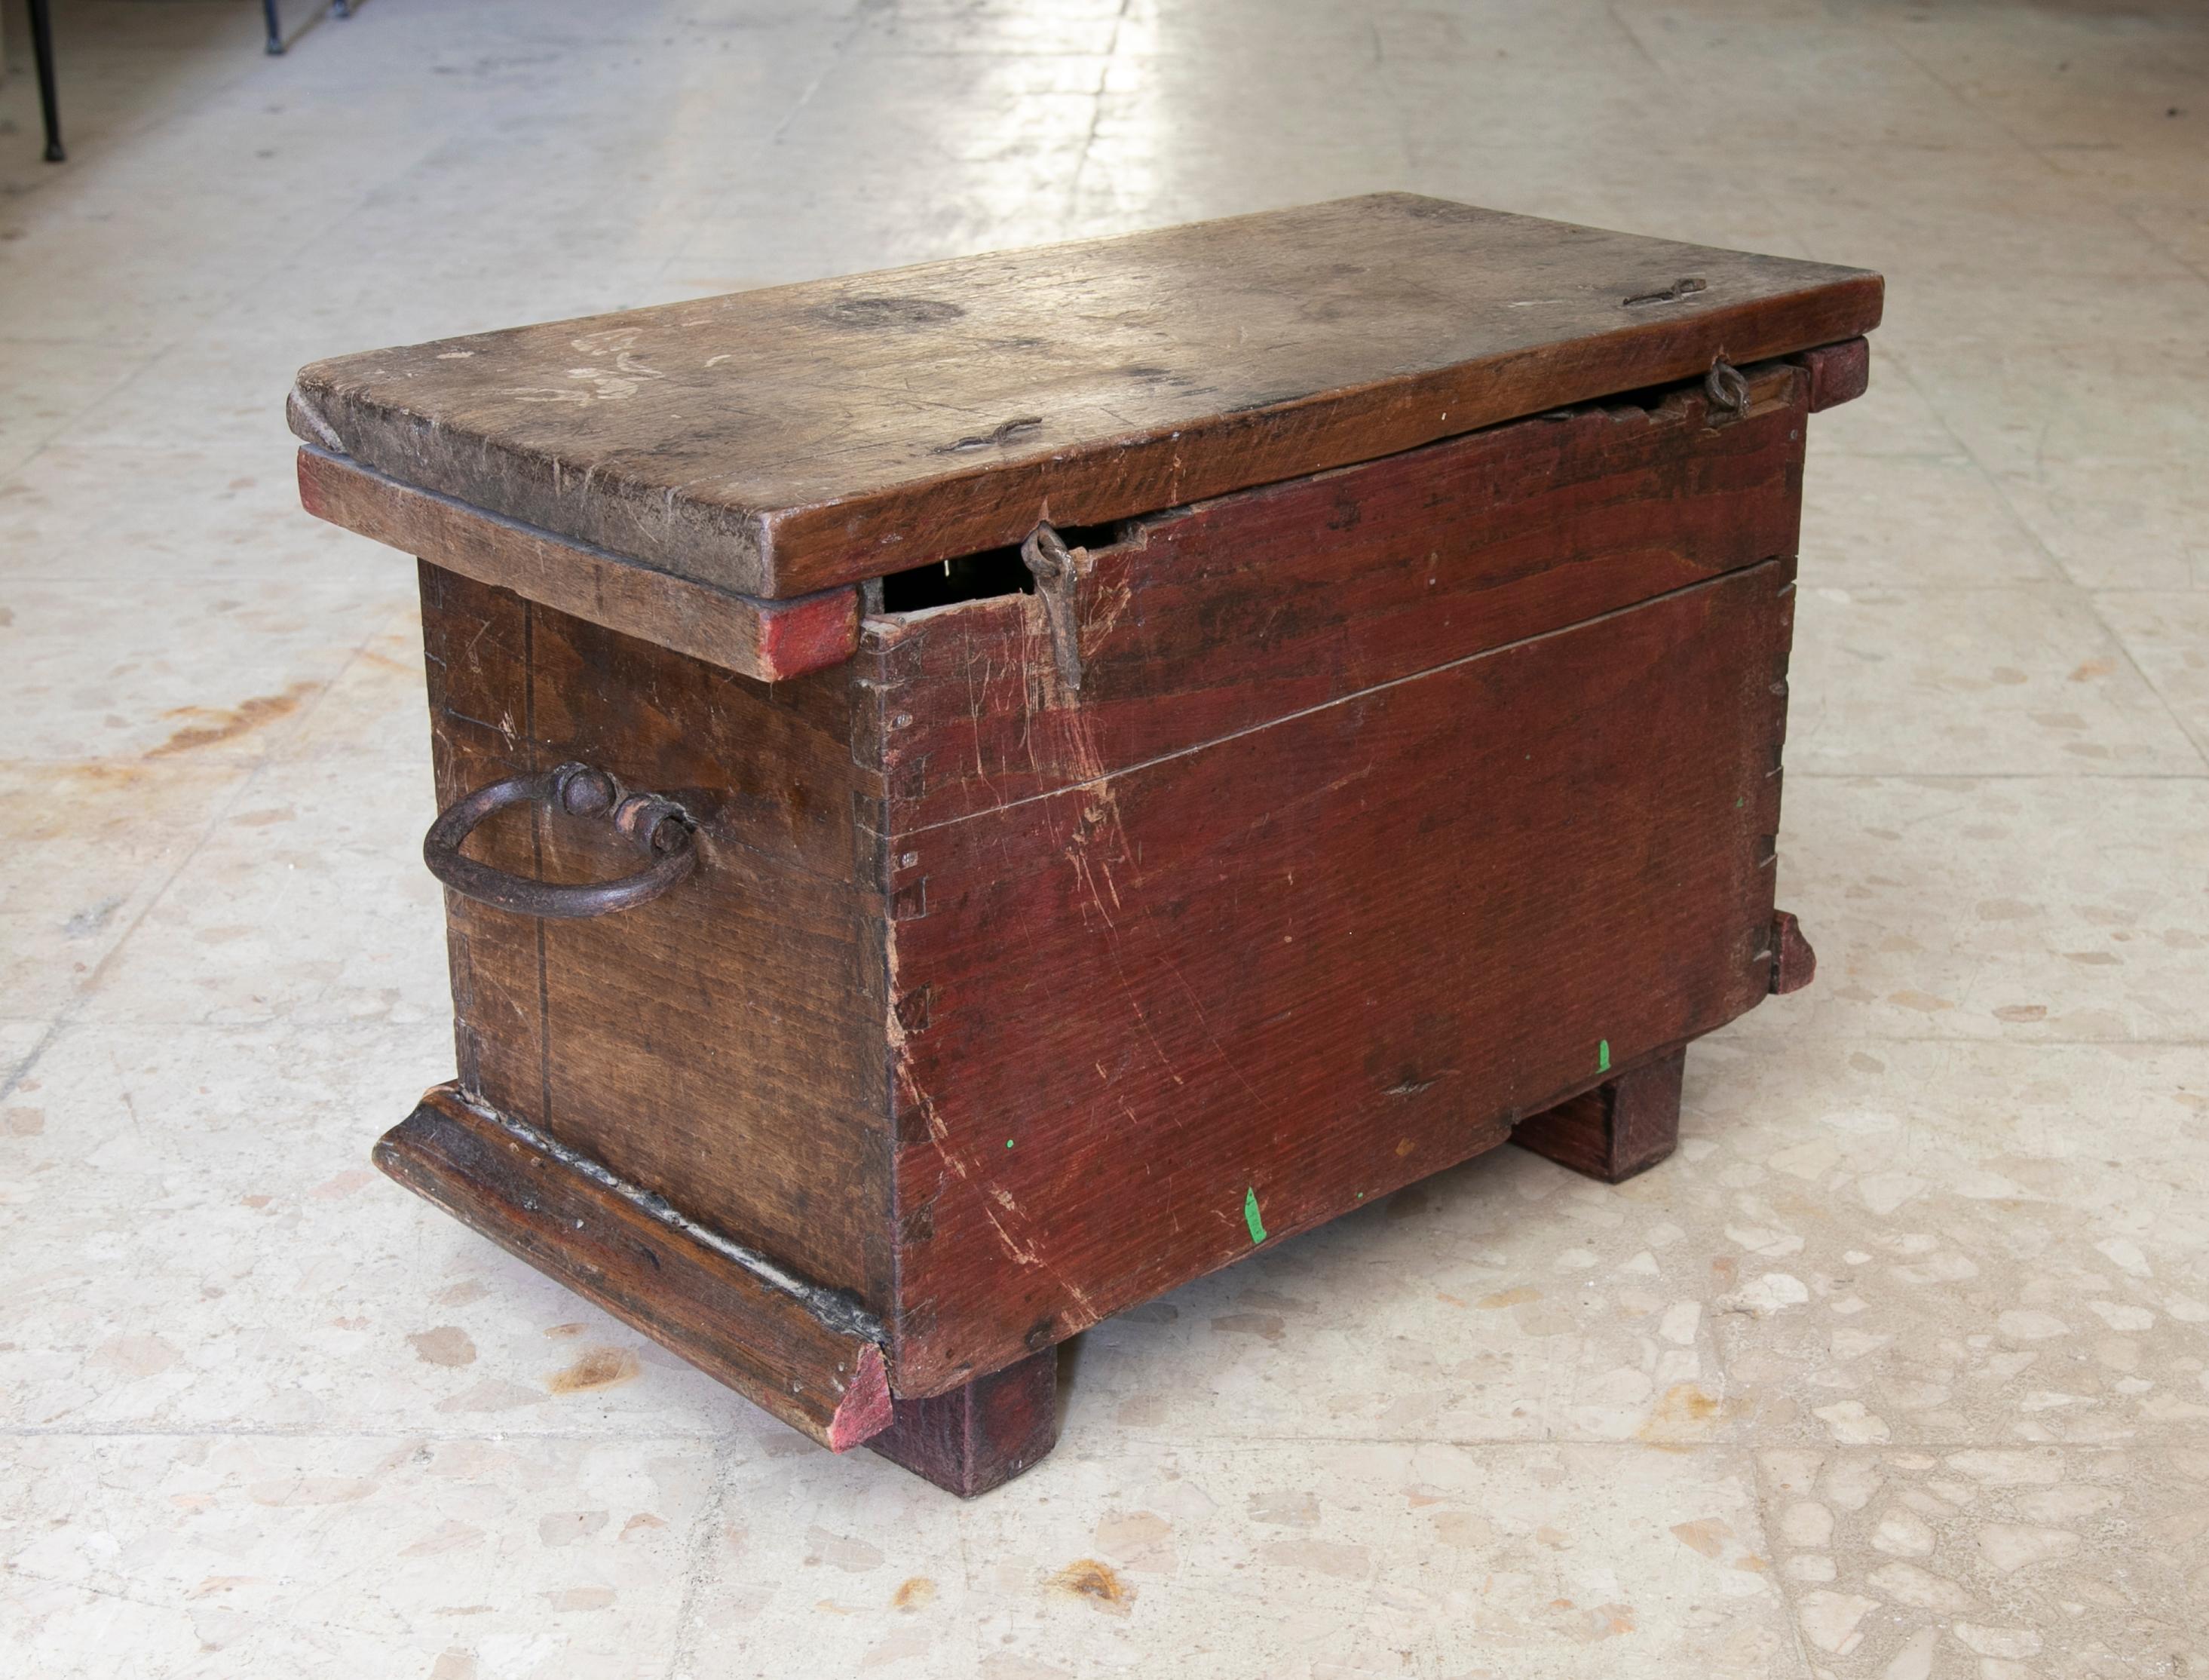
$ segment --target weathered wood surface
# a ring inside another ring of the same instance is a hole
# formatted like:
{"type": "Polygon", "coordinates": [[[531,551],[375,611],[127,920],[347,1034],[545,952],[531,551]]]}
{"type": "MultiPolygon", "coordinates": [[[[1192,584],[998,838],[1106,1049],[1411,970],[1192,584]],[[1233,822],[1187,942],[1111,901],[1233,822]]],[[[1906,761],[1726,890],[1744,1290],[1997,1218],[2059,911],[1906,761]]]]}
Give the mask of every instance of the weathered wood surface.
{"type": "Polygon", "coordinates": [[[1122,1309],[1502,1141],[1511,1123],[1585,1088],[1602,1073],[1718,1027],[1766,996],[1793,562],[1778,559],[1080,786],[887,841],[889,982],[900,1027],[895,1077],[899,1298],[889,1328],[899,1394],[940,1393],[1122,1309]]]}
{"type": "MultiPolygon", "coordinates": [[[[681,801],[698,821],[699,869],[666,898],[598,919],[544,923],[448,895],[463,1087],[668,1201],[711,1228],[883,1310],[890,1285],[889,1196],[879,911],[854,882],[853,801],[876,784],[851,760],[851,686],[842,669],[769,688],[424,564],[424,619],[431,658],[433,744],[441,805],[507,774],[577,760],[681,801]]],[[[499,868],[551,880],[608,879],[634,868],[634,858],[601,823],[515,810],[483,824],[468,851],[499,868]]]]}
{"type": "Polygon", "coordinates": [[[1591,1089],[1520,1123],[1512,1132],[1510,1141],[1604,1183],[1617,1183],[1669,1158],[1677,1146],[1685,1047],[1676,1046],[1652,1056],[1591,1089]]]}
{"type": "Polygon", "coordinates": [[[1869,377],[1869,351],[1868,340],[1858,337],[1809,350],[1792,358],[1805,367],[1810,377],[1809,410],[1815,412],[1855,400],[1868,390],[1869,377]]]}
{"type": "MultiPolygon", "coordinates": [[[[531,606],[515,597],[425,564],[418,566],[434,781],[441,810],[485,785],[545,768],[531,727],[531,606]]],[[[543,1121],[545,1059],[540,973],[541,928],[536,924],[447,892],[445,898],[458,1077],[462,1090],[509,1113],[543,1121]]],[[[535,876],[542,866],[534,823],[520,812],[482,827],[470,840],[471,855],[511,873],[535,876]]]]}
{"type": "Polygon", "coordinates": [[[1195,745],[1511,641],[1553,630],[1797,549],[1807,377],[1802,369],[1775,363],[1751,371],[1749,414],[1712,416],[1699,385],[1646,400],[1518,422],[1339,472],[1236,495],[1143,521],[1126,540],[1091,552],[1075,594],[1083,680],[1077,695],[1060,683],[1043,602],[1019,594],[894,618],[870,618],[863,630],[881,694],[879,739],[895,832],[906,834],[1195,745]]]}
{"type": "Polygon", "coordinates": [[[1860,335],[1880,318],[1881,280],[1863,271],[1603,232],[1398,193],[1069,245],[960,260],[349,356],[303,370],[291,412],[301,438],[409,483],[663,571],[749,595],[792,596],[1021,540],[1039,521],[1092,525],[1374,458],[1558,406],[1700,376],[1720,353],[1740,364],[1860,335]]]}
{"type": "Polygon", "coordinates": [[[1056,1349],[1048,1348],[939,1396],[895,1401],[893,1423],[867,1442],[872,1450],[961,1497],[972,1497],[1008,1481],[1046,1456],[1056,1441],[1056,1349]]]}
{"type": "Polygon", "coordinates": [[[454,1087],[440,1087],[376,1147],[375,1162],[391,1177],[832,1450],[843,1451],[876,1437],[893,1423],[892,1402],[876,1328],[845,1302],[780,1287],[709,1240],[639,1206],[637,1201],[469,1106],[454,1087]]]}
{"type": "Polygon", "coordinates": [[[857,647],[858,592],[849,586],[782,601],[747,597],[647,570],[623,559],[406,484],[311,446],[298,450],[298,475],[303,506],[317,516],[478,581],[507,588],[537,603],[760,680],[785,680],[842,662],[857,647]]]}
{"type": "Polygon", "coordinates": [[[1789,993],[1809,986],[1815,977],[1816,956],[1796,916],[1788,912],[1776,912],[1770,936],[1772,953],[1771,991],[1775,995],[1789,993]]]}

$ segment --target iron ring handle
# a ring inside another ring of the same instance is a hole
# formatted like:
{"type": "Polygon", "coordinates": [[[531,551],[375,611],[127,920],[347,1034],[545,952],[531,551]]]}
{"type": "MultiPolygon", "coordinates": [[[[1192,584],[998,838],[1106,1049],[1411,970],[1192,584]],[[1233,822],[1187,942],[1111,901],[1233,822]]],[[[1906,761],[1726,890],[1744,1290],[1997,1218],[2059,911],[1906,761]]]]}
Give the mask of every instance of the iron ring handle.
{"type": "Polygon", "coordinates": [[[468,899],[518,914],[550,918],[581,918],[604,915],[644,904],[664,894],[695,871],[698,860],[692,821],[678,803],[659,793],[625,793],[611,775],[587,765],[568,762],[548,771],[505,779],[477,790],[442,812],[424,837],[423,853],[426,867],[446,887],[468,899]],[[531,803],[549,804],[578,816],[602,816],[641,852],[657,860],[636,873],[609,882],[569,884],[544,882],[513,874],[462,856],[460,848],[476,826],[500,810],[531,803]]]}

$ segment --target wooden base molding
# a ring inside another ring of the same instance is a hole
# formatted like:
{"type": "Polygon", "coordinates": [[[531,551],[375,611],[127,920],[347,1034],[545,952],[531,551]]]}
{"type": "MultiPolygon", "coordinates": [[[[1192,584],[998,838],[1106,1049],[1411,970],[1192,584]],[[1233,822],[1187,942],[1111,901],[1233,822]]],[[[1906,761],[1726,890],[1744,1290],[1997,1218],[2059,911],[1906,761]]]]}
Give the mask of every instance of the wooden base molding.
{"type": "Polygon", "coordinates": [[[894,1415],[879,1327],[840,1296],[809,1286],[672,1213],[599,1166],[516,1123],[469,1104],[454,1085],[435,1087],[410,1116],[377,1143],[373,1159],[387,1174],[826,1447],[841,1453],[889,1428],[894,1415]]]}

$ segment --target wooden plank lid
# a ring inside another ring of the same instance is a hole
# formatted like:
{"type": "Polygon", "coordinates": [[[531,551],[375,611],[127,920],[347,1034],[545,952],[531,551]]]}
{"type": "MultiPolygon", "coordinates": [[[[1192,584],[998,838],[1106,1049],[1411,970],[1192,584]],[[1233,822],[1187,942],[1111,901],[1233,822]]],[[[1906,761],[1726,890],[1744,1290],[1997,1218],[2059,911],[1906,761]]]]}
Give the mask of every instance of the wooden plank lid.
{"type": "Polygon", "coordinates": [[[1020,541],[1041,521],[1092,525],[1377,456],[1549,408],[1700,375],[1718,357],[1745,363],[1855,337],[1878,323],[1883,282],[1865,271],[1604,232],[1402,194],[1384,194],[1153,232],[515,328],[318,362],[302,370],[292,404],[292,429],[310,443],[388,475],[665,574],[748,595],[784,598],[1020,541]]]}

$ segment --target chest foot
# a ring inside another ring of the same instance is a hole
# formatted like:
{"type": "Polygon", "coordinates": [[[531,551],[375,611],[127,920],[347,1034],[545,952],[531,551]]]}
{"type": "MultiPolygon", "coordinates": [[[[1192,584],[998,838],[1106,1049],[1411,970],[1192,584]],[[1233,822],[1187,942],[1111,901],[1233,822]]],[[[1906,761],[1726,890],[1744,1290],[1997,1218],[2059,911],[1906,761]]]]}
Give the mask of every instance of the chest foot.
{"type": "Polygon", "coordinates": [[[1002,1484],[1031,1467],[1048,1454],[1056,1441],[1056,1348],[1050,1346],[1014,1364],[936,1397],[895,1400],[892,1424],[867,1443],[871,1449],[935,1484],[963,1497],[972,1497],[1002,1484]]]}
{"type": "Polygon", "coordinates": [[[1562,1105],[1520,1123],[1510,1141],[1583,1174],[1614,1184],[1665,1159],[1676,1148],[1685,1045],[1659,1053],[1562,1105]]]}

